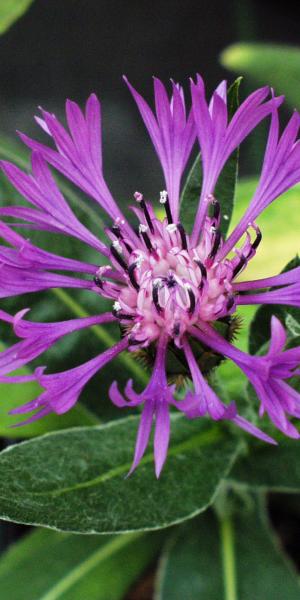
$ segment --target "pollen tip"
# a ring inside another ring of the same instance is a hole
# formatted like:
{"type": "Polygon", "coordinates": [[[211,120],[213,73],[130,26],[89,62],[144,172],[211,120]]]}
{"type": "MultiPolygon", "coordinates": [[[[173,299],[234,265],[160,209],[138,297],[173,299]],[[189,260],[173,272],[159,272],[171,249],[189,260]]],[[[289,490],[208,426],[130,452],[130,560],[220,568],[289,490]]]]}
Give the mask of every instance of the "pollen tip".
{"type": "Polygon", "coordinates": [[[143,198],[143,194],[137,191],[134,194],[134,198],[138,203],[142,202],[143,198]]]}

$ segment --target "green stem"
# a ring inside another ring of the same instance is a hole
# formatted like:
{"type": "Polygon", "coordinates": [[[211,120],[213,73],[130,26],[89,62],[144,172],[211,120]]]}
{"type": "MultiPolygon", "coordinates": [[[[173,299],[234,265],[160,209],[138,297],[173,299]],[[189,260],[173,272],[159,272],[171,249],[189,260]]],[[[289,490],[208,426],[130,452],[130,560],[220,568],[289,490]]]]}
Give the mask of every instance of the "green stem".
{"type": "MultiPolygon", "coordinates": [[[[59,288],[52,289],[52,291],[73,313],[77,317],[81,318],[90,316],[88,312],[64,290],[59,288]]],[[[141,383],[147,384],[148,379],[147,375],[141,366],[127,353],[123,353],[118,356],[118,360],[123,363],[126,368],[131,371],[134,376],[138,378],[141,383]]],[[[110,347],[116,343],[116,341],[113,336],[102,327],[98,325],[94,325],[91,329],[95,336],[100,340],[108,347],[110,347]]]]}
{"type": "Polygon", "coordinates": [[[235,557],[234,544],[235,546],[234,537],[233,520],[228,516],[227,516],[220,519],[220,529],[221,543],[223,567],[224,587],[224,594],[225,592],[224,600],[238,600],[237,594],[236,579],[235,557]]]}

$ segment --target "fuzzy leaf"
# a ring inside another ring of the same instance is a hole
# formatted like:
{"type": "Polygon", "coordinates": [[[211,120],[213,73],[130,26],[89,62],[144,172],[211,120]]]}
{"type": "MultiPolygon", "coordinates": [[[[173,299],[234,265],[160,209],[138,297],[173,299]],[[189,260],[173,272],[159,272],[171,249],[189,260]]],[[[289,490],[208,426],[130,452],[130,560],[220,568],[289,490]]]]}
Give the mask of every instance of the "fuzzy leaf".
{"type": "Polygon", "coordinates": [[[157,584],[156,600],[193,600],[197,598],[205,600],[220,600],[224,598],[239,598],[243,600],[281,600],[285,598],[295,600],[299,599],[300,589],[296,574],[286,558],[280,551],[278,543],[268,525],[265,516],[253,500],[247,510],[235,515],[224,522],[222,536],[222,526],[210,511],[191,523],[178,529],[162,557],[157,584]],[[220,545],[222,550],[233,559],[224,566],[220,545]],[[236,588],[236,595],[232,590],[233,584],[236,588]]]}
{"type": "Polygon", "coordinates": [[[220,428],[204,421],[189,421],[177,414],[172,420],[172,440],[167,463],[159,481],[154,476],[152,451],[148,450],[138,469],[130,478],[125,478],[131,465],[139,417],[131,417],[102,426],[68,430],[54,433],[8,448],[0,454],[0,514],[4,519],[29,524],[38,524],[62,530],[80,533],[111,533],[160,528],[182,521],[206,509],[213,499],[222,478],[227,475],[238,452],[238,441],[220,428]]]}
{"type": "MultiPolygon", "coordinates": [[[[220,201],[222,214],[221,229],[223,235],[226,235],[230,222],[233,209],[238,170],[238,151],[235,151],[227,162],[220,176],[216,186],[215,193],[216,198],[220,201]]],[[[187,178],[181,197],[181,219],[183,224],[187,231],[191,231],[193,225],[201,191],[202,181],[202,167],[200,153],[196,158],[187,178]]],[[[239,103],[238,95],[241,78],[237,78],[228,90],[228,113],[230,119],[238,107],[239,103]]]]}

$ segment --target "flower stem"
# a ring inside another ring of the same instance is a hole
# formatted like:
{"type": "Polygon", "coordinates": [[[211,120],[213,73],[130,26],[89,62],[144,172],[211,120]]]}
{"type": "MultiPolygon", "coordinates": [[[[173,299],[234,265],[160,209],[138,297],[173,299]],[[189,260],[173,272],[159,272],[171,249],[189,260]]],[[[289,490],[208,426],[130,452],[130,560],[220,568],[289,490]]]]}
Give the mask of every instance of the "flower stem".
{"type": "MultiPolygon", "coordinates": [[[[88,312],[64,290],[55,287],[52,291],[73,313],[76,316],[80,318],[90,316],[88,312]]],[[[122,362],[126,367],[140,382],[144,384],[148,383],[148,378],[146,372],[128,353],[124,352],[118,356],[118,360],[122,362]]],[[[95,325],[91,327],[91,331],[109,348],[117,342],[112,335],[99,325],[95,325]]]]}
{"type": "Polygon", "coordinates": [[[220,531],[223,567],[224,587],[224,600],[238,600],[237,594],[236,579],[235,554],[234,547],[234,531],[232,519],[228,516],[224,517],[220,519],[220,531]]]}

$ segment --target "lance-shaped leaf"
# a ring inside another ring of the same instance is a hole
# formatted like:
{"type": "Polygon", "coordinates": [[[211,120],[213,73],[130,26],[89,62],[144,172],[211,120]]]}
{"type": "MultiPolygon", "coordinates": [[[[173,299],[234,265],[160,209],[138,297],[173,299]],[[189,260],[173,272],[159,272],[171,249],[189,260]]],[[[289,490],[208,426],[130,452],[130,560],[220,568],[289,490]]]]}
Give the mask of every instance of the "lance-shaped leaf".
{"type": "Polygon", "coordinates": [[[28,10],[33,1],[34,0],[1,0],[0,9],[0,34],[2,34],[18,19],[28,10]]]}
{"type": "Polygon", "coordinates": [[[247,43],[238,44],[237,43],[227,48],[221,54],[221,62],[224,66],[233,71],[244,75],[251,76],[254,81],[259,84],[264,85],[268,84],[275,87],[277,93],[283,93],[292,108],[300,108],[300,48],[282,45],[247,43]]]}
{"type": "Polygon", "coordinates": [[[300,588],[296,574],[289,562],[280,550],[278,543],[268,525],[266,518],[254,500],[247,510],[219,522],[212,512],[208,512],[187,526],[178,529],[162,558],[158,576],[155,600],[195,600],[217,600],[238,598],[242,600],[298,600],[300,593],[300,588]]]}
{"type": "MultiPolygon", "coordinates": [[[[225,236],[229,226],[233,210],[238,171],[238,150],[236,150],[228,160],[218,180],[215,191],[215,195],[221,205],[222,214],[221,227],[222,234],[225,236]]],[[[201,192],[202,182],[202,168],[201,155],[199,154],[196,158],[187,177],[187,179],[181,195],[181,222],[189,233],[192,229],[201,192]]],[[[239,106],[239,87],[242,79],[238,77],[228,90],[228,113],[230,119],[239,106]]]]}
{"type": "Polygon", "coordinates": [[[52,528],[80,533],[107,533],[160,528],[185,520],[206,509],[212,501],[222,479],[228,475],[238,451],[238,441],[216,425],[198,420],[190,422],[177,414],[172,420],[172,439],[167,463],[159,481],[154,476],[152,451],[147,452],[134,475],[126,478],[131,465],[139,417],[130,417],[102,426],[75,429],[53,433],[6,449],[0,455],[0,516],[4,519],[29,524],[38,524],[52,528]]]}
{"type": "Polygon", "coordinates": [[[1,598],[9,600],[121,600],[129,587],[152,560],[159,549],[162,539],[162,535],[157,533],[145,535],[140,533],[116,536],[78,536],[37,529],[19,541],[0,557],[0,580],[1,598]]]}

